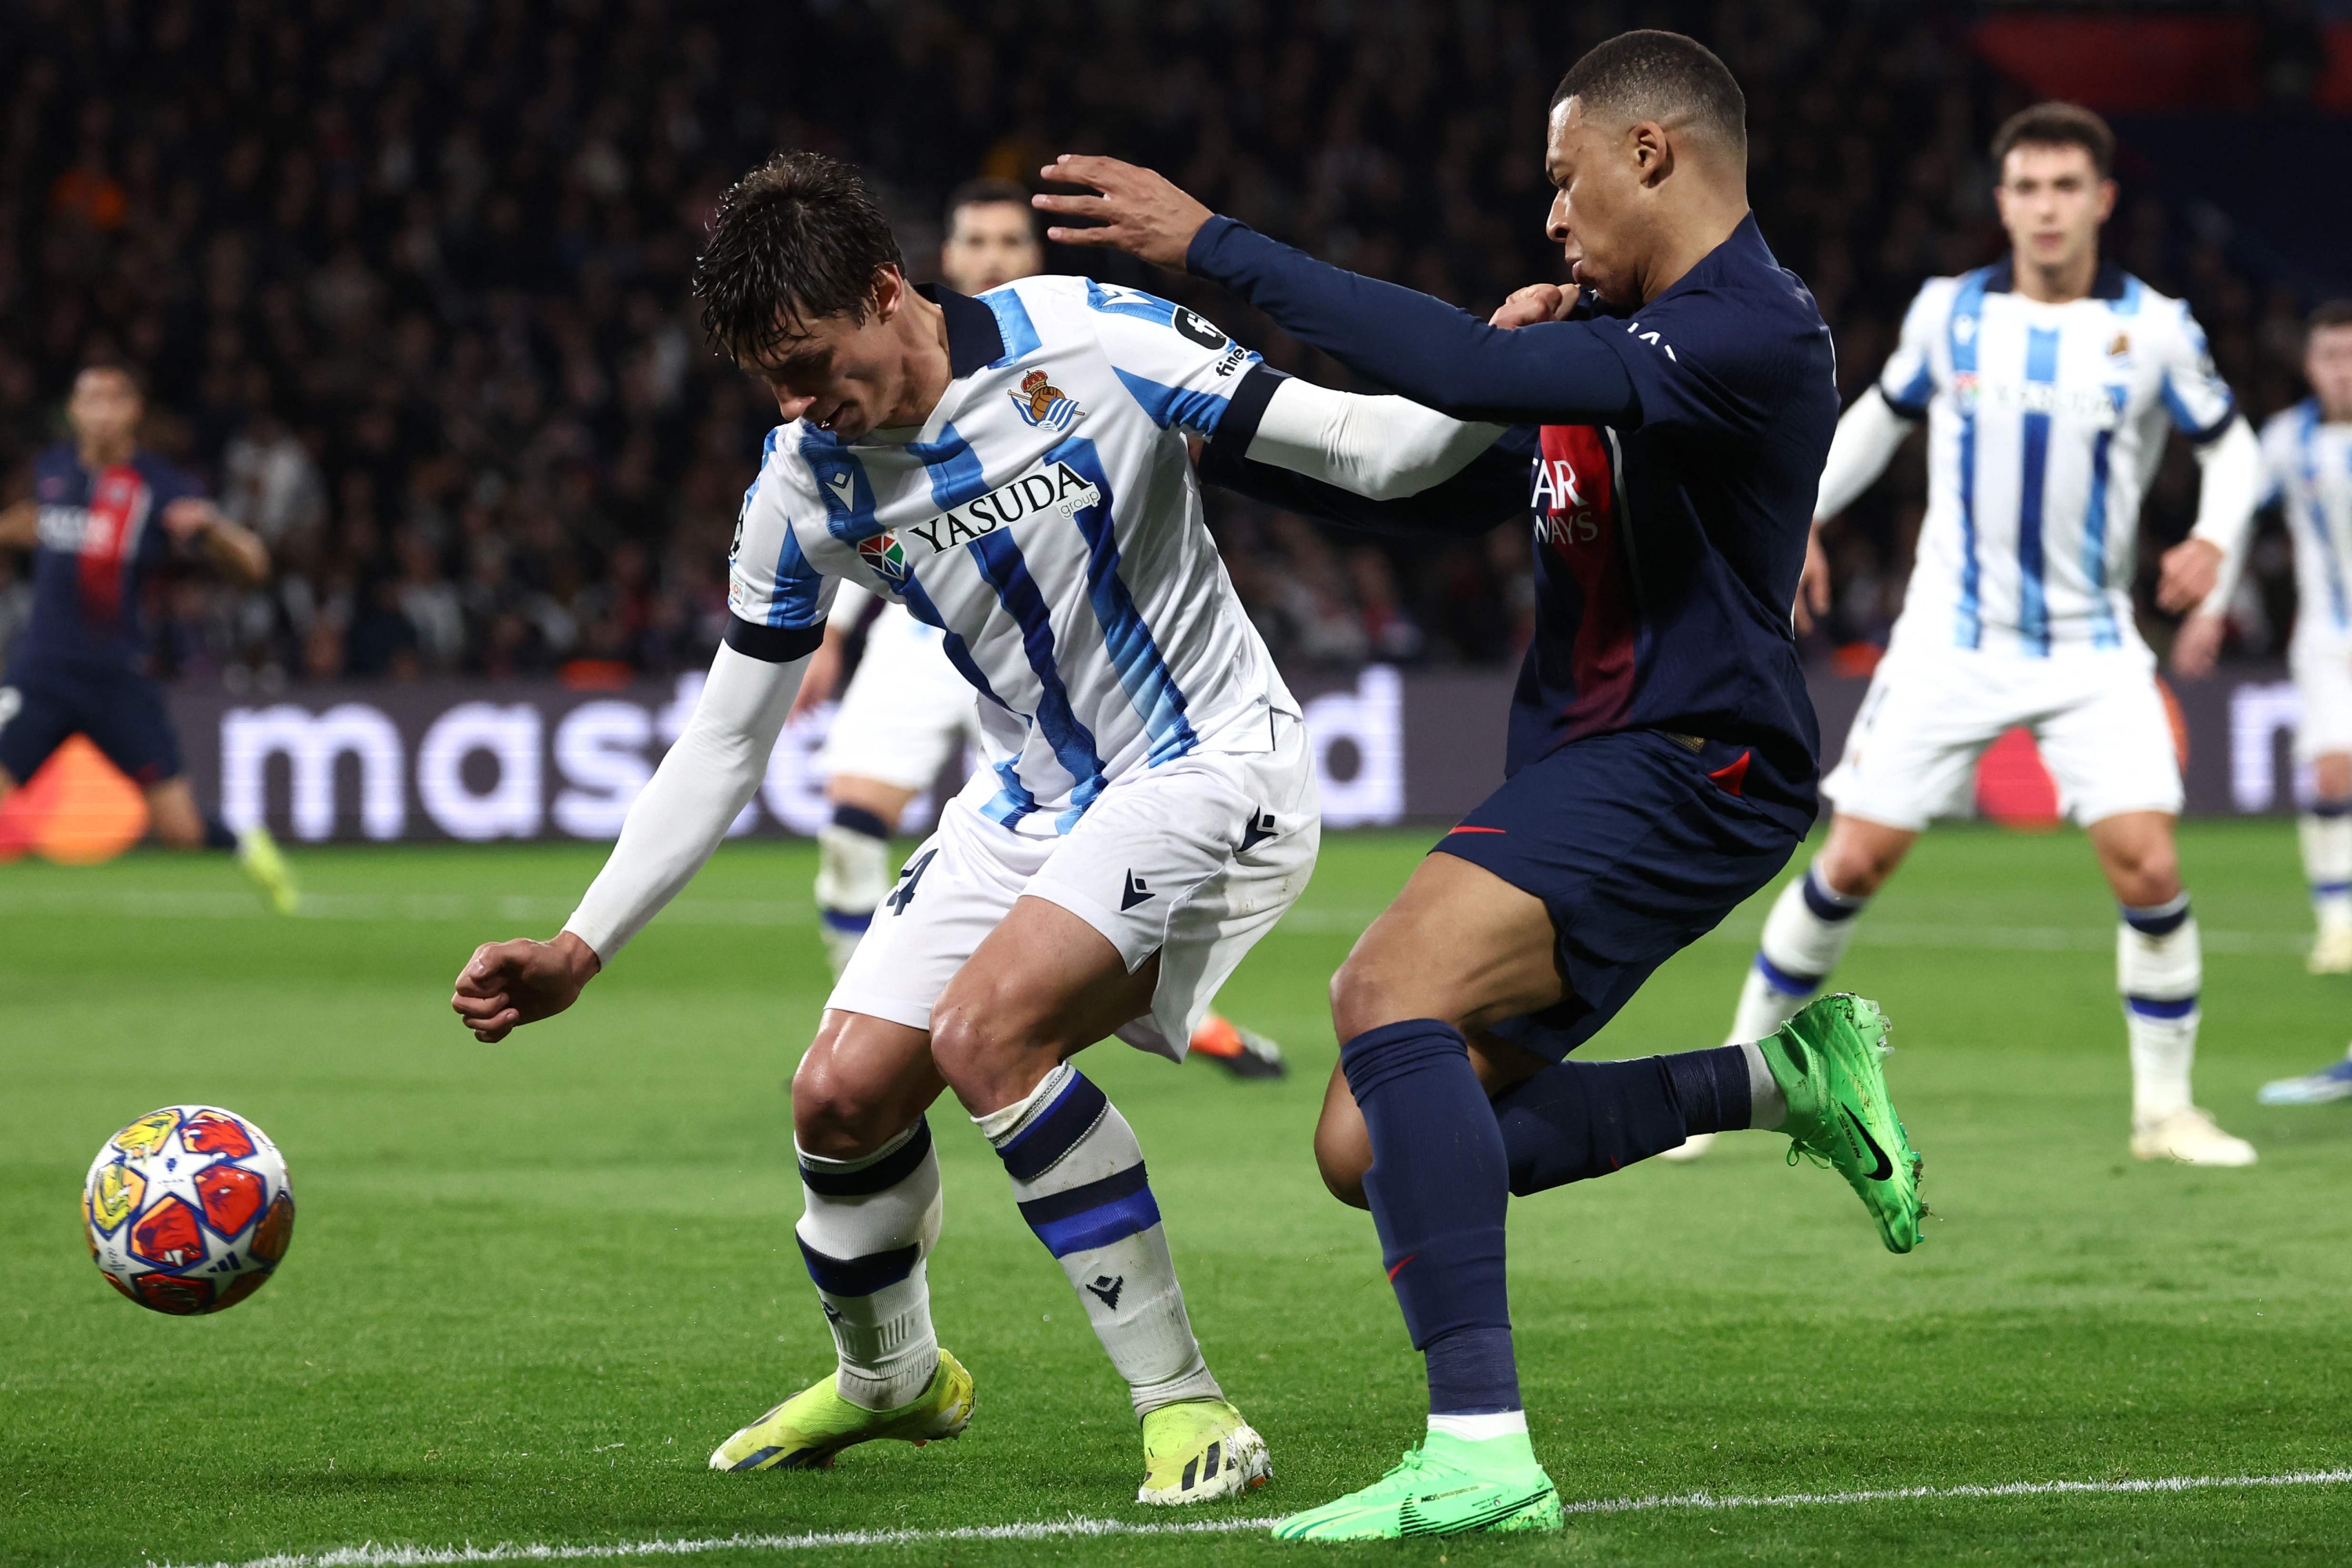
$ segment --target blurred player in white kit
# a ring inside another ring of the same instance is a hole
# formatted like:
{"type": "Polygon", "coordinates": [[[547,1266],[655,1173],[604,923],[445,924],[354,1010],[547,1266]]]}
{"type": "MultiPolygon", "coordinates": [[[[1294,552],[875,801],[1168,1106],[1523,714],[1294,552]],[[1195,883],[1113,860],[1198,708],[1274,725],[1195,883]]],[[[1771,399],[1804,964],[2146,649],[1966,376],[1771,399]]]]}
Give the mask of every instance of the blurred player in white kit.
{"type": "MultiPolygon", "coordinates": [[[[818,761],[833,817],[818,835],[820,863],[814,889],[822,934],[836,976],[846,965],[895,879],[887,842],[908,807],[966,747],[978,750],[977,696],[945,657],[940,631],[847,581],[839,589],[824,643],[812,660],[795,705],[794,718],[835,695],[851,639],[864,626],[865,649],[845,690],[818,761]]],[[[977,178],[958,188],[949,198],[940,266],[944,283],[972,298],[1043,270],[1044,255],[1027,191],[1015,181],[977,178]]],[[[1277,1044],[1211,1012],[1196,1030],[1190,1047],[1243,1078],[1278,1078],[1286,1070],[1277,1044]]]]}
{"type": "MultiPolygon", "coordinates": [[[[2199,933],[2179,871],[2173,827],[2183,796],[2173,731],[2129,597],[2140,503],[2171,425],[2194,445],[2201,470],[2199,518],[2189,539],[2165,552],[2158,603],[2208,623],[2221,607],[2222,563],[2242,548],[2260,489],[2260,451],[2188,310],[2099,257],[2098,232],[2114,205],[2113,133],[2098,115],[2073,104],[2043,103],[2014,115],[1995,136],[1998,205],[2013,250],[1997,265],[1927,281],[1907,314],[1895,355],[1841,421],[1822,482],[1817,521],[1843,511],[1874,481],[1915,424],[1928,422],[1929,502],[1904,610],[1824,793],[1836,808],[1825,845],[1803,877],[1784,889],[1768,919],[1729,1037],[1742,1042],[1769,1036],[1818,989],[1843,956],[1862,911],[1931,820],[1964,804],[1978,755],[2013,725],[2032,730],[2069,816],[2084,828],[2119,906],[2117,971],[2134,1082],[2130,1147],[2137,1158],[2227,1166],[2252,1164],[2256,1151],[2223,1131],[2190,1098],[2202,970],[2199,933]]],[[[1824,608],[1825,584],[1811,563],[1801,596],[1824,608]]]]}
{"type": "MultiPolygon", "coordinates": [[[[2262,437],[2270,495],[2280,502],[2294,546],[2299,608],[2289,661],[2303,701],[2295,756],[2315,770],[2315,797],[2299,818],[2304,862],[2318,928],[2307,965],[2315,973],[2352,973],[2352,300],[2323,304],[2309,319],[2304,370],[2313,395],[2268,421],[2262,437]]],[[[2352,1052],[2313,1075],[2269,1082],[2259,1094],[2264,1104],[2307,1104],[2352,1098],[2352,1052]]]]}

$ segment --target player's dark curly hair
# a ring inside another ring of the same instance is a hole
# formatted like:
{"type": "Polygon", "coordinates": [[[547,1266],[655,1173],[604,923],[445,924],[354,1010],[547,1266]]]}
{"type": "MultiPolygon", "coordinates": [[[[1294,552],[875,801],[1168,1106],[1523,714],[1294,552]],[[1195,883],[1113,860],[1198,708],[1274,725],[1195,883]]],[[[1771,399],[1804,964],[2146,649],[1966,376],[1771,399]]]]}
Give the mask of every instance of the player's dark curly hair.
{"type": "Polygon", "coordinates": [[[1990,145],[1990,154],[1997,170],[2004,163],[2008,152],[2020,145],[2081,147],[2088,153],[2101,179],[2111,174],[2116,144],[2115,134],[2104,118],[2084,106],[2060,100],[2051,100],[2032,105],[2010,116],[1997,130],[1990,145]]]}
{"type": "Polygon", "coordinates": [[[731,186],[720,200],[708,245],[694,263],[693,291],[701,301],[701,321],[709,342],[740,364],[762,359],[789,339],[803,335],[810,322],[840,314],[862,323],[880,270],[903,268],[902,254],[886,216],[854,167],[820,153],[781,152],[731,186]]]}
{"type": "Polygon", "coordinates": [[[1727,66],[1709,49],[1686,35],[1658,29],[1635,29],[1620,34],[1587,50],[1561,79],[1550,100],[1554,108],[1571,97],[1581,99],[1590,109],[1605,109],[1635,120],[1667,120],[1685,115],[1699,132],[1744,158],[1747,149],[1744,93],[1727,66]]]}

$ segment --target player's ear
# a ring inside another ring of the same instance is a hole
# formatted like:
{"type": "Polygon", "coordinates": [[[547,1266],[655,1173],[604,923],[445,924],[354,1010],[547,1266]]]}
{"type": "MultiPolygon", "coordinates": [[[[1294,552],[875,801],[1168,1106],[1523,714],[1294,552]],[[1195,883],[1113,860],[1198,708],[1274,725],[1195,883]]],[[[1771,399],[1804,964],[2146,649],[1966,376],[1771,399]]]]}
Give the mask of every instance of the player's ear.
{"type": "Polygon", "coordinates": [[[2114,211],[2118,195],[2117,182],[2110,177],[2102,179],[2099,184],[2097,204],[2097,220],[2103,224],[2110,218],[2114,211]]]}
{"type": "Polygon", "coordinates": [[[1627,147],[1632,158],[1636,177],[1643,184],[1654,186],[1674,172],[1675,148],[1663,125],[1654,121],[1640,121],[1630,127],[1627,133],[1627,147]]]}
{"type": "Polygon", "coordinates": [[[872,312],[877,321],[886,323],[894,319],[903,306],[908,286],[900,270],[896,266],[887,266],[877,270],[871,298],[872,312]]]}

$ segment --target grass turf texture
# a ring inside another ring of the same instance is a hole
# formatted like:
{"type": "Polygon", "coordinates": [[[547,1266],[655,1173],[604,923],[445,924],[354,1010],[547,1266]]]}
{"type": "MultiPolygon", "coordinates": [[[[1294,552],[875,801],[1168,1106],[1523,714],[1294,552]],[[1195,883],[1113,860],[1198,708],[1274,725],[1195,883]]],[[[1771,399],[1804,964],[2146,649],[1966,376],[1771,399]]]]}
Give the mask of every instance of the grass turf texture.
{"type": "MultiPolygon", "coordinates": [[[[230,1560],[374,1542],[436,1546],[963,1527],[1067,1516],[1168,1522],[1132,1503],[1140,1447],[1124,1400],[1056,1267],[1020,1224],[996,1163],[951,1102],[932,1112],[950,1201],[931,1276],[941,1337],[976,1373],[979,1415],[954,1445],[853,1450],[832,1473],[732,1477],[703,1468],[717,1440],[832,1361],[789,1231],[798,1209],[782,1087],[825,993],[803,847],[733,845],[567,1017],[482,1047],[446,1013],[449,980],[476,941],[552,930],[601,857],[595,848],[354,850],[297,857],[320,919],[267,919],[226,860],[141,855],[97,870],[0,867],[0,1241],[14,1269],[0,1316],[0,1563],[98,1565],[230,1560]],[[137,1310],[97,1278],[78,1235],[77,1183],[102,1138],[138,1113],[170,1101],[216,1101],[255,1117],[289,1153],[301,1216],[280,1277],[222,1318],[174,1321],[137,1310]]],[[[2253,1088],[2341,1049],[2352,984],[2302,973],[2305,915],[2288,825],[2192,825],[2183,852],[2209,941],[2199,1096],[2263,1151],[2251,1172],[2144,1167],[2126,1157],[2125,1041],[2112,987],[2112,912],[2080,836],[1935,833],[1864,921],[1842,981],[1882,1000],[1895,1025],[1892,1088],[1927,1163],[1928,1238],[1916,1256],[1890,1258],[1833,1175],[1780,1166],[1780,1139],[1735,1136],[1693,1167],[1659,1164],[1513,1205],[1513,1302],[1536,1447],[1569,1500],[2315,1470],[2351,1463],[2352,1108],[2260,1109],[2253,1088]]],[[[1210,1361],[1274,1448],[1276,1482],[1227,1513],[1284,1512],[1370,1480],[1417,1434],[1424,1406],[1368,1219],[1323,1195],[1306,1145],[1334,1051],[1323,981],[1425,846],[1417,834],[1330,837],[1308,897],[1227,988],[1227,1009],[1285,1041],[1297,1070],[1273,1087],[1100,1046],[1084,1060],[1138,1128],[1210,1361]]],[[[1340,1550],[1346,1560],[1608,1562],[2339,1562],[2352,1529],[2352,1486],[2033,1498],[1582,1516],[1560,1537],[1340,1550]]],[[[1594,1047],[1613,1056],[1716,1044],[1770,894],[1664,970],[1594,1047]]],[[[1309,1554],[1244,1535],[919,1543],[793,1554],[866,1562],[1253,1562],[1309,1554]]]]}

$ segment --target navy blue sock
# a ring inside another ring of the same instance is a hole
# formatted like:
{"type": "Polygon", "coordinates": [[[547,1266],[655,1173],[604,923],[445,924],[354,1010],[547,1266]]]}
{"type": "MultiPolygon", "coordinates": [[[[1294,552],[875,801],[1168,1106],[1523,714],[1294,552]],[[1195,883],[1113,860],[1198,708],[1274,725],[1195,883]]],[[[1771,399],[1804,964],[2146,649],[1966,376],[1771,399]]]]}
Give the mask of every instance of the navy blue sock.
{"type": "Polygon", "coordinates": [[[238,847],[238,837],[217,814],[205,817],[204,846],[206,849],[234,851],[238,847]]]}
{"type": "Polygon", "coordinates": [[[1511,1194],[1523,1195],[1612,1172],[1682,1143],[1692,1134],[1745,1129],[1752,1123],[1752,1107],[1746,1054],[1735,1047],[1619,1061],[1560,1062],[1495,1099],[1492,1104],[1506,1148],[1511,1194]]]}
{"type": "Polygon", "coordinates": [[[1502,1136],[1458,1031],[1438,1020],[1419,1018],[1368,1030],[1343,1045],[1341,1065],[1367,1125],[1374,1157],[1363,1184],[1383,1248],[1383,1258],[1414,1346],[1427,1353],[1431,1414],[1489,1414],[1520,1407],[1510,1347],[1505,1268],[1505,1226],[1508,1175],[1502,1136]]]}
{"type": "Polygon", "coordinates": [[[837,804],[834,806],[831,820],[834,826],[871,837],[887,841],[890,836],[889,826],[875,813],[852,805],[837,804]]]}

